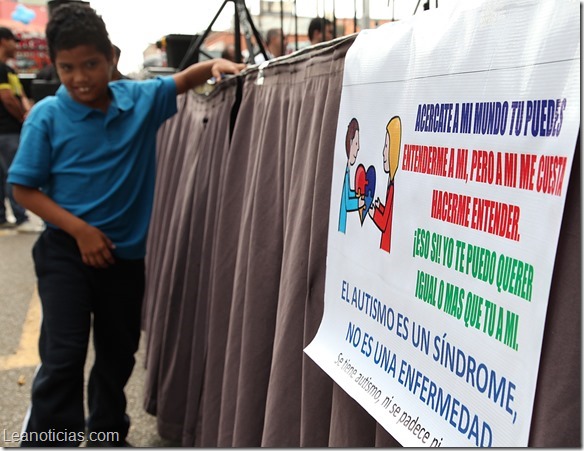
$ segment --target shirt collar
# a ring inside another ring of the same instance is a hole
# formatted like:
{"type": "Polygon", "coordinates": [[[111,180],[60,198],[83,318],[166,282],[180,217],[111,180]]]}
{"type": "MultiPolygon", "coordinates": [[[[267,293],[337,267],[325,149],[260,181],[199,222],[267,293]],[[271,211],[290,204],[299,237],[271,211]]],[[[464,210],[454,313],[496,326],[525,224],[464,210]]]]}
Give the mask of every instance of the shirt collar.
{"type": "MultiPolygon", "coordinates": [[[[56,93],[56,95],[66,106],[69,111],[71,119],[74,121],[82,121],[93,112],[98,110],[91,108],[72,99],[65,86],[61,84],[56,93]]],[[[120,112],[129,110],[134,106],[134,102],[130,96],[125,95],[125,90],[118,89],[118,86],[113,86],[111,81],[108,89],[112,99],[109,107],[109,111],[113,109],[120,112]]]]}

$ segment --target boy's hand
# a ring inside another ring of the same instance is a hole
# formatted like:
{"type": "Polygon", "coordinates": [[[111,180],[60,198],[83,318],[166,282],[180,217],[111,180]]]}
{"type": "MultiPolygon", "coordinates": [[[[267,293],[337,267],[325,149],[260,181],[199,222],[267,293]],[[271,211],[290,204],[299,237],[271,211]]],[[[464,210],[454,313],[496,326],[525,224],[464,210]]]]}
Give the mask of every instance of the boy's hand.
{"type": "Polygon", "coordinates": [[[226,59],[220,58],[208,60],[201,62],[195,63],[183,70],[172,75],[176,85],[176,93],[179,95],[207,82],[211,77],[215,77],[216,81],[220,83],[223,74],[237,74],[245,68],[247,64],[241,63],[236,63],[226,59]]]}
{"type": "Polygon", "coordinates": [[[15,199],[24,207],[50,223],[70,234],[76,241],[84,264],[98,268],[105,268],[116,262],[111,251],[115,246],[109,238],[100,230],[74,215],[57,204],[43,192],[36,188],[15,184],[12,189],[15,199]]]}
{"type": "Polygon", "coordinates": [[[237,74],[247,67],[245,63],[236,63],[226,59],[220,58],[214,59],[214,63],[211,69],[212,75],[218,81],[220,81],[222,77],[222,74],[237,74]]]}
{"type": "Polygon", "coordinates": [[[83,261],[86,265],[98,268],[106,268],[116,262],[111,251],[115,246],[107,236],[97,228],[88,224],[81,230],[75,236],[83,261]]]}

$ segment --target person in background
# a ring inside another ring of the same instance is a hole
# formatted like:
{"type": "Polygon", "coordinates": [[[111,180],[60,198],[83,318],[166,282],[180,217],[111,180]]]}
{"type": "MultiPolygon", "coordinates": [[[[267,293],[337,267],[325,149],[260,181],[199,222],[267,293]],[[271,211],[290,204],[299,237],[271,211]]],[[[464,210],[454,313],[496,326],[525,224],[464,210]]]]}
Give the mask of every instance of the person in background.
{"type": "Polygon", "coordinates": [[[30,222],[26,210],[14,199],[11,187],[6,181],[8,169],[14,158],[18,147],[22,125],[30,108],[31,104],[25,93],[21,83],[15,70],[7,64],[8,60],[15,57],[18,39],[9,28],[0,27],[0,228],[9,228],[16,227],[21,231],[38,231],[30,222]],[[8,199],[16,222],[12,223],[7,220],[5,199],[8,199]]]}
{"type": "Polygon", "coordinates": [[[270,58],[273,58],[285,55],[286,53],[288,42],[287,36],[284,34],[282,29],[278,28],[273,28],[267,31],[266,38],[266,49],[270,58]]]}
{"type": "Polygon", "coordinates": [[[308,31],[308,35],[311,45],[327,41],[333,39],[333,23],[329,20],[323,17],[316,17],[311,20],[309,24],[308,31]]]}
{"type": "Polygon", "coordinates": [[[55,96],[49,96],[34,105],[24,124],[19,148],[8,175],[17,201],[44,220],[47,226],[34,245],[33,256],[42,311],[42,322],[38,348],[41,362],[32,383],[31,405],[23,426],[20,446],[77,446],[86,438],[88,446],[125,446],[130,423],[126,410],[125,386],[133,370],[140,334],[142,300],[144,292],[146,242],[154,194],[156,167],[156,139],[159,126],[177,112],[177,96],[205,82],[212,76],[220,81],[222,73],[237,74],[246,66],[219,58],[196,63],[172,75],[140,81],[110,82],[114,61],[114,51],[104,22],[90,6],[70,1],[55,9],[46,27],[49,54],[62,82],[55,96]],[[84,413],[84,368],[92,328],[95,357],[88,383],[88,419],[84,413]]]}
{"type": "Polygon", "coordinates": [[[58,75],[54,67],[55,66],[51,63],[44,65],[37,73],[35,78],[39,80],[55,81],[59,81],[58,75]]]}
{"type": "MultiPolygon", "coordinates": [[[[265,49],[269,60],[286,54],[288,42],[287,36],[284,34],[282,29],[278,28],[273,28],[268,30],[266,34],[265,49]]],[[[255,57],[255,63],[258,64],[265,61],[264,55],[260,52],[255,57]]]]}
{"type": "Polygon", "coordinates": [[[235,46],[232,44],[227,44],[223,50],[221,54],[221,57],[228,60],[235,62],[236,61],[235,46]]]}
{"type": "Polygon", "coordinates": [[[113,44],[114,54],[114,58],[113,62],[114,66],[112,73],[111,80],[114,81],[124,79],[128,79],[130,78],[126,76],[121,73],[118,68],[118,64],[121,53],[121,49],[117,46],[113,44]]]}

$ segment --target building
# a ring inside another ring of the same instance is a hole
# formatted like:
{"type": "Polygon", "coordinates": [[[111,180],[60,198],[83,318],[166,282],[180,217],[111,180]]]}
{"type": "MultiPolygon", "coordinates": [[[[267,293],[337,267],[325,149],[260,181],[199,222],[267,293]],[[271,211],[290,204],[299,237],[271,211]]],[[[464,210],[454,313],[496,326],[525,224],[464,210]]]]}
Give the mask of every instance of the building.
{"type": "Polygon", "coordinates": [[[13,66],[16,71],[21,74],[34,74],[46,65],[50,63],[45,37],[45,29],[48,19],[48,9],[46,4],[46,0],[29,0],[25,1],[5,0],[0,0],[0,26],[9,27],[21,40],[19,43],[15,61],[13,62],[13,66]]]}

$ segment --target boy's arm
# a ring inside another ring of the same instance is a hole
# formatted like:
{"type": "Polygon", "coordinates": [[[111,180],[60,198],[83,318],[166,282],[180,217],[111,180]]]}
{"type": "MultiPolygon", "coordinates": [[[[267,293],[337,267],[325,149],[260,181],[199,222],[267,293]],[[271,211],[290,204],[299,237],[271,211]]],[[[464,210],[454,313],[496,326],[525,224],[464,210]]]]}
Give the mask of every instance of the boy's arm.
{"type": "Polygon", "coordinates": [[[115,262],[111,250],[116,247],[103,232],[74,215],[57,204],[39,189],[13,184],[13,195],[17,202],[43,219],[63,230],[75,238],[79,248],[84,263],[92,267],[104,268],[115,262]]]}
{"type": "Polygon", "coordinates": [[[237,63],[221,58],[218,58],[196,63],[173,75],[176,84],[177,94],[181,94],[191,89],[206,82],[209,78],[214,77],[219,81],[221,78],[221,74],[237,74],[247,66],[243,63],[237,63]]]}

